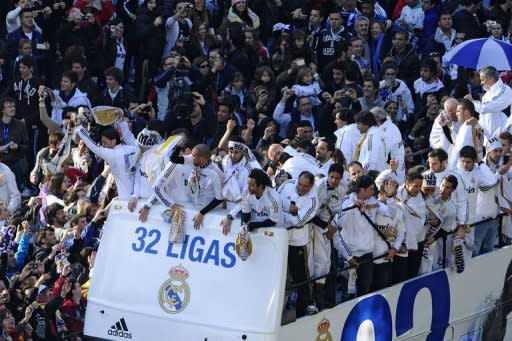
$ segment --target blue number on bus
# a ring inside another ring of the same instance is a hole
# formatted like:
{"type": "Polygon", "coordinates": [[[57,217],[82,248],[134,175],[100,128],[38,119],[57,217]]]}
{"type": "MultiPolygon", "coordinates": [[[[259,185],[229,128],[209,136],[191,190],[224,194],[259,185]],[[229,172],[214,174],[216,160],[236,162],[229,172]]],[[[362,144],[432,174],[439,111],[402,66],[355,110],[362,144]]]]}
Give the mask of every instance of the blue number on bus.
{"type": "Polygon", "coordinates": [[[132,243],[132,249],[137,252],[139,252],[143,250],[145,245],[144,238],[145,238],[147,234],[147,230],[143,227],[138,227],[135,231],[135,233],[139,235],[138,238],[139,244],[135,243],[136,242],[132,243]]]}
{"type": "Polygon", "coordinates": [[[159,230],[154,229],[149,232],[148,237],[150,237],[150,238],[154,235],[155,235],[155,239],[148,244],[144,252],[147,253],[153,254],[157,254],[157,250],[151,248],[160,240],[161,234],[159,230]]]}
{"type": "Polygon", "coordinates": [[[153,248],[159,241],[161,237],[161,234],[159,230],[153,229],[148,232],[147,228],[142,227],[138,227],[134,232],[138,235],[137,242],[132,243],[132,249],[137,252],[143,251],[150,254],[157,254],[157,250],[153,248]],[[146,245],[145,237],[151,238],[155,239],[148,241],[150,242],[146,245]]]}

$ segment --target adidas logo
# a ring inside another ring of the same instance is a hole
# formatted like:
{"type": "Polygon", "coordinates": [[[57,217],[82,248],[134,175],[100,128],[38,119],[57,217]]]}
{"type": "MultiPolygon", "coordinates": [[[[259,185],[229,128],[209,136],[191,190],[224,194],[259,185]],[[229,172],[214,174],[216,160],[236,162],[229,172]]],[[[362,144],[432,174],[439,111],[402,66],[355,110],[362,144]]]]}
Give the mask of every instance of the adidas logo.
{"type": "Polygon", "coordinates": [[[108,335],[111,336],[115,336],[127,339],[132,339],[132,337],[131,332],[130,334],[124,318],[122,318],[118,321],[113,325],[112,325],[108,331],[108,335]]]}

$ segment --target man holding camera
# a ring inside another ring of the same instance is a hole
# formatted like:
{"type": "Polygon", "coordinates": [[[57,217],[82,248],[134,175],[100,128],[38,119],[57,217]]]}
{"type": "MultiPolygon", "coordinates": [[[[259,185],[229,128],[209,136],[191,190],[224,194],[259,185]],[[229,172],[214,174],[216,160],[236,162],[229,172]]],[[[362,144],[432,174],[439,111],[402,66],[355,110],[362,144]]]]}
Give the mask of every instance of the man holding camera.
{"type": "Polygon", "coordinates": [[[284,88],[281,100],[276,106],[273,115],[273,119],[280,124],[280,136],[285,138],[287,129],[290,122],[298,123],[303,120],[310,121],[313,128],[314,132],[318,132],[319,117],[319,113],[316,107],[313,107],[309,96],[302,96],[297,98],[297,108],[292,110],[292,112],[284,113],[287,101],[295,95],[293,89],[284,88]]]}
{"type": "Polygon", "coordinates": [[[166,43],[163,54],[163,57],[169,56],[173,47],[174,47],[179,36],[181,36],[186,43],[190,40],[190,35],[192,27],[192,22],[189,18],[190,12],[193,6],[189,2],[183,1],[178,1],[175,6],[175,11],[173,16],[169,17],[166,21],[165,25],[166,31],[166,43]]]}

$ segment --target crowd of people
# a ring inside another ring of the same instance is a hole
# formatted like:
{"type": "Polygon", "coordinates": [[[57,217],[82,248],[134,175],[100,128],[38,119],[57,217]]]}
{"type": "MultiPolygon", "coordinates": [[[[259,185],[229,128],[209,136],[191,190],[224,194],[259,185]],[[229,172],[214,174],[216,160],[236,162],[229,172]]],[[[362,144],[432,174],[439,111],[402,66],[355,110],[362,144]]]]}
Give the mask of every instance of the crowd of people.
{"type": "Polygon", "coordinates": [[[293,283],[319,278],[296,289],[296,315],[303,316],[340,303],[335,292],[340,283],[335,271],[349,265],[342,288],[344,296],[365,294],[439,268],[450,267],[461,273],[469,259],[512,241],[512,166],[510,106],[512,102],[511,74],[489,67],[477,71],[448,63],[444,55],[465,40],[484,37],[506,41],[512,40],[511,0],[272,0],[191,0],[13,0],[0,7],[0,99],[2,136],[0,142],[0,340],[82,340],[87,290],[109,205],[115,197],[126,201],[136,220],[146,221],[154,205],[163,205],[170,216],[182,205],[192,204],[200,209],[192,219],[194,228],[201,229],[209,212],[218,206],[226,210],[219,231],[234,236],[242,224],[249,234],[257,228],[279,226],[289,229],[288,268],[293,283]]]}

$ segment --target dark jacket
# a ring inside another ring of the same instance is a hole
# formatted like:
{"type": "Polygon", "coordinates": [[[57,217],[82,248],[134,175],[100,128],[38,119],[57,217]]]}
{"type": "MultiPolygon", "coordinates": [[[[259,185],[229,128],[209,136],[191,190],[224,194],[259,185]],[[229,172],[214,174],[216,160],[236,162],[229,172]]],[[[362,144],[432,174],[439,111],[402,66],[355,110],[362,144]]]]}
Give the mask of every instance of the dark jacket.
{"type": "Polygon", "coordinates": [[[18,161],[25,157],[25,155],[28,150],[29,146],[29,142],[27,130],[25,125],[20,121],[16,119],[12,119],[10,123],[6,125],[0,121],[0,132],[2,132],[2,135],[0,139],[0,145],[4,145],[12,141],[18,145],[18,149],[14,150],[9,149],[7,153],[0,154],[2,162],[6,164],[11,167],[18,161]],[[6,137],[4,140],[4,130],[6,137]]]}
{"type": "Polygon", "coordinates": [[[466,33],[466,39],[471,39],[485,37],[486,35],[486,29],[485,29],[476,15],[471,13],[464,8],[453,15],[453,28],[458,32],[466,33]]]}
{"type": "Polygon", "coordinates": [[[436,30],[438,26],[438,20],[440,16],[441,11],[441,7],[438,5],[426,11],[423,24],[423,29],[421,39],[421,52],[422,50],[425,57],[425,50],[428,43],[434,36],[436,30]]]}
{"type": "Polygon", "coordinates": [[[99,94],[99,88],[96,82],[94,82],[90,76],[86,73],[82,79],[78,82],[77,86],[80,91],[86,94],[89,99],[90,99],[93,103],[99,94]]]}
{"type": "Polygon", "coordinates": [[[64,22],[58,32],[57,37],[61,54],[65,56],[65,52],[68,47],[74,45],[78,45],[83,46],[86,56],[90,61],[90,57],[94,54],[95,47],[94,44],[96,40],[99,36],[101,32],[99,27],[96,23],[94,24],[90,24],[88,23],[79,27],[75,27],[75,23],[68,22],[64,22]]]}
{"type": "Polygon", "coordinates": [[[508,10],[508,13],[503,11],[503,10],[499,4],[497,4],[489,11],[488,18],[489,20],[493,20],[499,22],[502,26],[504,34],[509,31],[508,30],[509,26],[510,10],[508,10]]]}
{"type": "Polygon", "coordinates": [[[213,74],[212,73],[212,78],[213,88],[217,93],[218,95],[229,83],[234,73],[238,71],[234,66],[227,61],[225,61],[224,64],[224,68],[222,71],[218,71],[213,74]]]}
{"type": "Polygon", "coordinates": [[[414,51],[413,45],[408,44],[402,53],[397,52],[394,46],[390,49],[390,55],[399,68],[397,77],[405,82],[410,88],[416,78],[417,79],[419,75],[419,66],[420,62],[418,57],[414,51]]]}
{"type": "Polygon", "coordinates": [[[16,78],[7,88],[4,96],[10,97],[14,99],[16,104],[16,118],[20,120],[24,118],[28,127],[39,122],[39,102],[38,87],[43,84],[40,79],[36,77],[33,77],[26,81],[17,76],[16,78]]]}
{"type": "MultiPolygon", "coordinates": [[[[8,34],[7,39],[8,56],[13,59],[18,55],[18,44],[21,39],[25,39],[30,40],[25,34],[20,27],[8,34]]],[[[32,33],[32,41],[31,39],[32,47],[32,52],[34,56],[39,56],[43,54],[43,50],[37,49],[37,44],[40,44],[44,42],[42,34],[35,30],[32,33]]]]}
{"type": "Polygon", "coordinates": [[[239,49],[234,50],[229,53],[227,58],[230,64],[234,66],[243,74],[244,78],[248,81],[252,80],[252,76],[254,71],[254,66],[252,66],[256,64],[251,63],[249,55],[246,50],[247,49],[241,48],[237,48],[239,49]]]}
{"type": "Polygon", "coordinates": [[[122,87],[119,91],[114,99],[112,99],[107,89],[103,90],[97,98],[95,99],[94,106],[104,105],[117,107],[123,109],[127,107],[129,102],[134,97],[127,88],[122,87]]]}
{"type": "Polygon", "coordinates": [[[173,130],[179,128],[185,128],[189,131],[191,140],[194,141],[194,145],[203,143],[206,144],[210,144],[217,131],[217,118],[211,106],[208,103],[201,107],[202,113],[202,119],[197,125],[192,125],[189,117],[178,117],[173,111],[168,111],[164,121],[164,125],[168,131],[168,133],[173,130]]]}
{"type": "Polygon", "coordinates": [[[142,6],[137,10],[136,29],[136,35],[138,42],[138,52],[139,56],[145,59],[149,57],[161,57],[162,55],[165,43],[165,19],[162,17],[163,24],[155,28],[154,23],[155,18],[162,15],[156,11],[150,11],[146,6],[142,6]]]}

